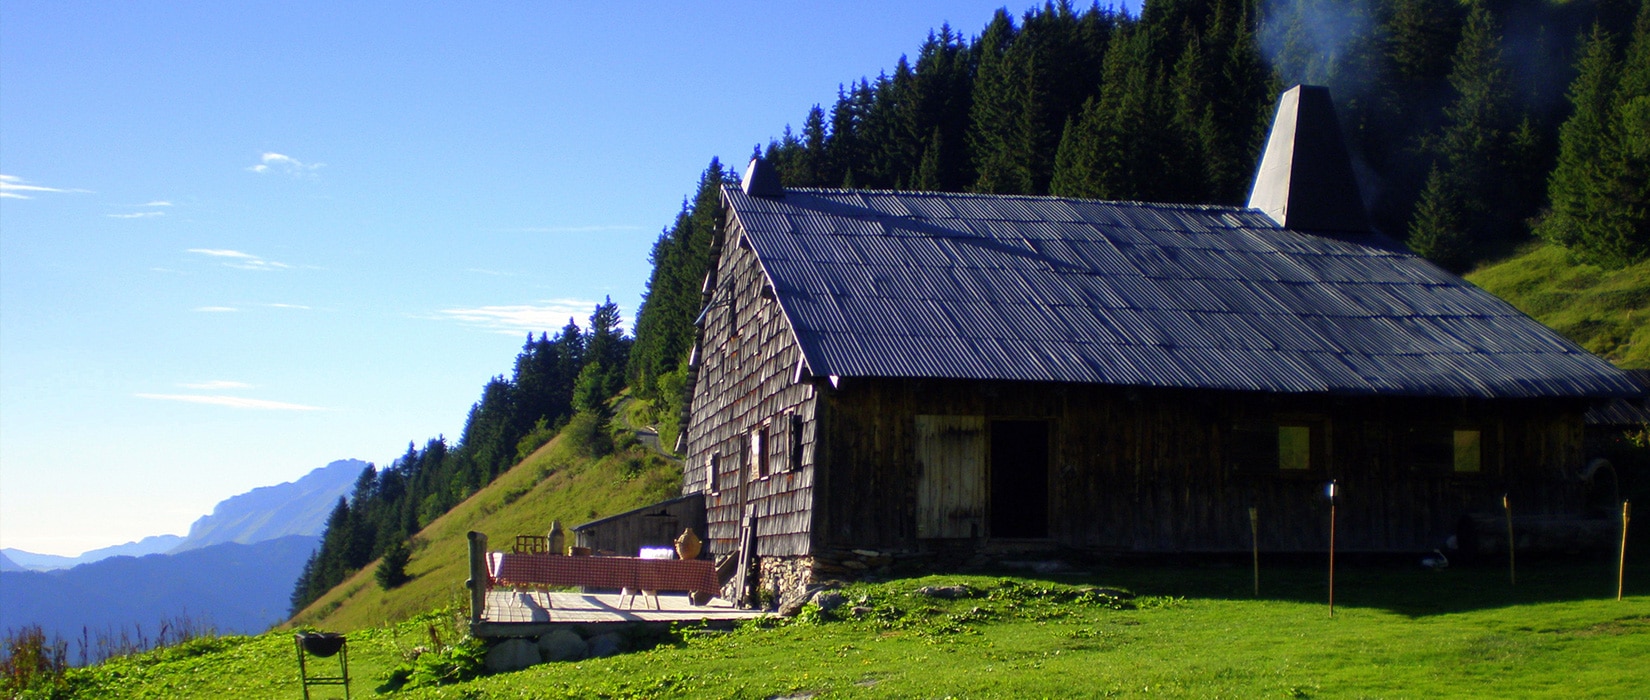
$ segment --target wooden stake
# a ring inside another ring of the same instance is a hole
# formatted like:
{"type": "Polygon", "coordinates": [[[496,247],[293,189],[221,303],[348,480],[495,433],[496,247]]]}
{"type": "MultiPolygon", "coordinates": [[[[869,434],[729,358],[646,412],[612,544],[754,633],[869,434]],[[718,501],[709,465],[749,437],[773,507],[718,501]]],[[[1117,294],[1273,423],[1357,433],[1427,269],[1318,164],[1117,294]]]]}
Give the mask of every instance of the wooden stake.
{"type": "Polygon", "coordinates": [[[1512,514],[1510,508],[1510,502],[1508,494],[1504,493],[1503,500],[1503,505],[1506,516],[1508,539],[1509,563],[1509,573],[1511,585],[1516,585],[1515,545],[1512,514]]]}
{"type": "Polygon", "coordinates": [[[1248,509],[1251,526],[1252,543],[1253,565],[1254,589],[1254,595],[1259,597],[1259,585],[1260,581],[1259,572],[1258,545],[1258,511],[1256,507],[1252,506],[1248,509]]]}
{"type": "Polygon", "coordinates": [[[1621,534],[1620,557],[1618,563],[1618,580],[1617,601],[1622,600],[1623,596],[1624,571],[1628,524],[1630,519],[1630,501],[1623,501],[1622,508],[1622,529],[1621,534]]]}

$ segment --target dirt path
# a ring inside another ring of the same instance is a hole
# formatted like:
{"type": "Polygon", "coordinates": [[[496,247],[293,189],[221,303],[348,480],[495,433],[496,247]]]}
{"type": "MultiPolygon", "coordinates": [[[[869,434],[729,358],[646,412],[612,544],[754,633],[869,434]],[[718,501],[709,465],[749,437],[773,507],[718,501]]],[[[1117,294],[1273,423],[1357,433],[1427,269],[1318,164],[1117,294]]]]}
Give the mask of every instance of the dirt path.
{"type": "Polygon", "coordinates": [[[614,415],[623,427],[633,432],[637,440],[648,449],[665,458],[679,463],[681,459],[662,447],[656,428],[652,426],[640,426],[633,424],[630,420],[630,413],[627,409],[634,399],[626,395],[614,408],[614,415]]]}

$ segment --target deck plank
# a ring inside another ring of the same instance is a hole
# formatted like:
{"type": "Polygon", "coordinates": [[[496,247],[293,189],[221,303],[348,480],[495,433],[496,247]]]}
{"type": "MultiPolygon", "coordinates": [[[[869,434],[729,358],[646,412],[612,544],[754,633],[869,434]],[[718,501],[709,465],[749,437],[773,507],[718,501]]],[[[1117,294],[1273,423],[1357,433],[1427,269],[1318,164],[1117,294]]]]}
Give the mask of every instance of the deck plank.
{"type": "Polygon", "coordinates": [[[520,623],[533,624],[560,623],[675,622],[689,622],[703,620],[737,620],[757,618],[773,614],[766,611],[737,609],[727,600],[715,599],[705,606],[691,605],[686,594],[662,594],[658,596],[658,609],[653,609],[652,600],[637,595],[632,605],[621,606],[621,596],[616,594],[588,594],[568,592],[520,591],[504,589],[487,592],[483,622],[497,624],[520,623]]]}

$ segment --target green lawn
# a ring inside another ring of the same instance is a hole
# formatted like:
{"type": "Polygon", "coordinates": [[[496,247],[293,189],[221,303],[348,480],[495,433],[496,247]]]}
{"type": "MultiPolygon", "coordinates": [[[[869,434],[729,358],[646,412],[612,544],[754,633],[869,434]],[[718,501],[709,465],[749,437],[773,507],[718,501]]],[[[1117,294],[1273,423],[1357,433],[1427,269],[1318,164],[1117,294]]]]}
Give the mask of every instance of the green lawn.
{"type": "MultiPolygon", "coordinates": [[[[1457,567],[1436,574],[1407,566],[1351,566],[1339,571],[1336,614],[1328,616],[1323,573],[1315,567],[1291,566],[1263,570],[1262,597],[1254,598],[1247,567],[1118,565],[1066,576],[1018,577],[943,575],[850,586],[845,593],[867,612],[817,616],[725,633],[685,632],[652,649],[600,660],[545,665],[453,685],[400,691],[391,698],[775,697],[1307,697],[1340,698],[1529,697],[1645,697],[1650,671],[1650,565],[1629,568],[1629,598],[1614,601],[1614,568],[1602,563],[1546,563],[1522,568],[1518,587],[1509,586],[1503,569],[1457,567]],[[974,595],[950,600],[915,593],[921,586],[967,584],[974,595]],[[1095,585],[1134,591],[1141,597],[1119,600],[1092,590],[1095,585]]],[[[285,632],[218,642],[223,648],[192,656],[165,651],[82,671],[76,698],[299,698],[291,636],[285,632]]],[[[428,643],[429,628],[450,636],[452,623],[430,616],[402,624],[350,633],[355,697],[370,697],[384,673],[415,645],[428,643]]]]}

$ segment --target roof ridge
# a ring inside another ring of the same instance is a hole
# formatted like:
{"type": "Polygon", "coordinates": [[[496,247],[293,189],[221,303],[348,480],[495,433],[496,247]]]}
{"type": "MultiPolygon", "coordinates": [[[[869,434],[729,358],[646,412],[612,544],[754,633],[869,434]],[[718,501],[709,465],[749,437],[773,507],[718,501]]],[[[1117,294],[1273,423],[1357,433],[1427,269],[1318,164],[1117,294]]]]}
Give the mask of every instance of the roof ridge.
{"type": "Polygon", "coordinates": [[[1115,205],[1129,205],[1154,208],[1235,211],[1260,211],[1256,208],[1240,205],[1196,203],[1154,202],[1134,200],[1111,200],[1053,195],[1016,194],[880,189],[856,189],[809,187],[787,187],[785,191],[815,194],[866,194],[941,197],[968,197],[998,199],[1020,199],[1070,201],[1115,205]]]}

